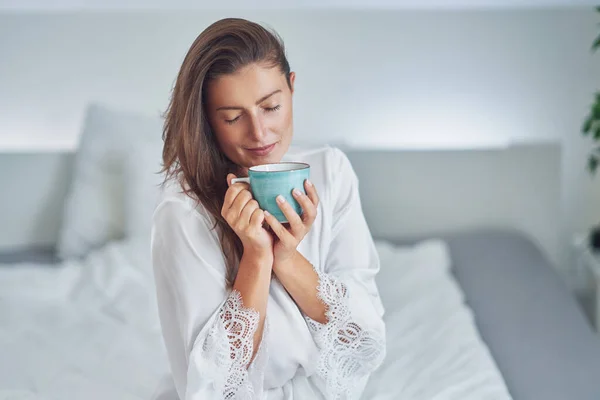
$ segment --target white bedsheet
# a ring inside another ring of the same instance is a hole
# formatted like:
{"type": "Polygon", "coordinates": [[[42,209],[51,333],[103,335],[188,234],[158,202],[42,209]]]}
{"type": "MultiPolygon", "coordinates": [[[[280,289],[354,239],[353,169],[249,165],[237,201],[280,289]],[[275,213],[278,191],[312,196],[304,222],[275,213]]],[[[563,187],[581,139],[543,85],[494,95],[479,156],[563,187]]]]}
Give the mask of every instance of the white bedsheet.
{"type": "MultiPolygon", "coordinates": [[[[168,368],[157,319],[148,243],[144,241],[111,242],[80,261],[72,260],[54,268],[26,264],[0,267],[0,399],[77,399],[128,400],[149,399],[168,368]]],[[[395,247],[383,242],[377,243],[382,263],[378,284],[386,310],[387,339],[388,345],[386,361],[368,383],[363,399],[437,400],[510,399],[503,380],[476,329],[469,309],[464,305],[462,292],[449,272],[449,254],[443,242],[430,240],[413,247],[395,247]]]]}
{"type": "Polygon", "coordinates": [[[57,268],[23,265],[0,269],[0,399],[27,399],[32,398],[66,400],[71,399],[117,399],[146,400],[150,398],[157,383],[166,370],[166,357],[163,348],[155,305],[148,244],[141,242],[114,242],[92,253],[82,261],[69,261],[57,268]]]}
{"type": "Polygon", "coordinates": [[[382,265],[377,281],[383,303],[386,309],[387,356],[383,364],[370,380],[363,398],[377,400],[391,399],[398,400],[503,400],[511,398],[500,373],[487,347],[478,333],[471,310],[464,304],[464,294],[450,272],[451,261],[448,247],[443,241],[433,239],[421,242],[412,247],[397,247],[384,242],[377,243],[382,265]]]}

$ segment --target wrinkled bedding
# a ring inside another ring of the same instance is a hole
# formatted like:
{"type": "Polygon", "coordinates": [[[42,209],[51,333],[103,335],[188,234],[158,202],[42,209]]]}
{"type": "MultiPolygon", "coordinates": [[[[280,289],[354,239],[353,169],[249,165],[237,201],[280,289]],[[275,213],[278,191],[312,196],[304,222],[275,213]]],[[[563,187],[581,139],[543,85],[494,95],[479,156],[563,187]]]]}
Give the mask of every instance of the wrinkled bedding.
{"type": "MultiPolygon", "coordinates": [[[[151,398],[159,382],[169,371],[158,322],[148,244],[145,240],[127,240],[109,243],[80,260],[69,260],[52,267],[30,263],[0,266],[0,399],[119,399],[134,400],[151,398]]],[[[377,242],[382,265],[377,281],[386,310],[387,360],[369,380],[363,399],[507,399],[511,398],[493,359],[478,333],[460,288],[450,274],[450,257],[445,242],[430,240],[411,246],[396,247],[386,242],[377,242]]]]}

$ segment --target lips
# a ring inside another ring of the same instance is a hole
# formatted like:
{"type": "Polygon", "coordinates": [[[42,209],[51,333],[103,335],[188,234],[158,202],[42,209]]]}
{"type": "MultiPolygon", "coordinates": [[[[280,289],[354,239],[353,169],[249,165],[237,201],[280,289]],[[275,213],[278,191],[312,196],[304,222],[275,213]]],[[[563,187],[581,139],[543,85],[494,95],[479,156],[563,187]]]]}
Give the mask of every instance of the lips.
{"type": "Polygon", "coordinates": [[[273,144],[262,147],[253,148],[245,149],[255,155],[263,156],[268,154],[273,150],[277,143],[273,143],[273,144]]]}

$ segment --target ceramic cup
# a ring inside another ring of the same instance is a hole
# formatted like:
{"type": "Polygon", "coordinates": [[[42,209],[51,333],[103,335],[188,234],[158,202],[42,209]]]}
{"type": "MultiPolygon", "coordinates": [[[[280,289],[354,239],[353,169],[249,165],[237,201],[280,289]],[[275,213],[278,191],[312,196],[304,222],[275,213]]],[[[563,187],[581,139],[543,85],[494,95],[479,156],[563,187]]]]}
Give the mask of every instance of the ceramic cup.
{"type": "Polygon", "coordinates": [[[298,215],[302,215],[303,209],[293,196],[291,191],[296,188],[305,194],[304,184],[305,180],[309,179],[310,171],[310,165],[305,163],[295,162],[282,162],[276,163],[259,165],[249,168],[248,178],[234,178],[231,183],[244,182],[249,183],[252,194],[259,204],[260,208],[267,211],[277,218],[278,221],[283,223],[288,222],[286,217],[280,209],[276,201],[277,195],[282,195],[286,200],[294,208],[298,215]]]}

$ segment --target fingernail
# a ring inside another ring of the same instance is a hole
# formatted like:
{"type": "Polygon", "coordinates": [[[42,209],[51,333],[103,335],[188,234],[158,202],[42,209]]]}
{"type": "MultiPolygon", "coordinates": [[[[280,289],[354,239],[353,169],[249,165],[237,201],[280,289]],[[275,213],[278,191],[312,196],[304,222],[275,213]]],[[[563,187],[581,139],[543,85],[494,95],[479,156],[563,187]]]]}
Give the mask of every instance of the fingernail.
{"type": "Polygon", "coordinates": [[[263,211],[263,212],[265,216],[270,216],[270,213],[266,210],[263,211]]]}
{"type": "Polygon", "coordinates": [[[285,202],[285,198],[281,195],[279,195],[276,197],[276,201],[279,203],[283,203],[285,202]]]}
{"type": "Polygon", "coordinates": [[[301,193],[298,189],[294,189],[293,192],[294,195],[297,196],[301,196],[301,193]]]}
{"type": "Polygon", "coordinates": [[[307,185],[312,187],[313,186],[312,182],[308,179],[306,179],[306,181],[307,185]]]}

